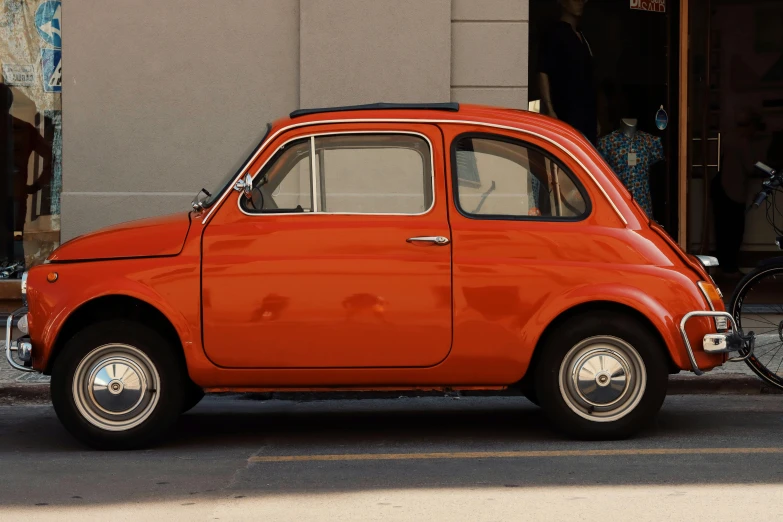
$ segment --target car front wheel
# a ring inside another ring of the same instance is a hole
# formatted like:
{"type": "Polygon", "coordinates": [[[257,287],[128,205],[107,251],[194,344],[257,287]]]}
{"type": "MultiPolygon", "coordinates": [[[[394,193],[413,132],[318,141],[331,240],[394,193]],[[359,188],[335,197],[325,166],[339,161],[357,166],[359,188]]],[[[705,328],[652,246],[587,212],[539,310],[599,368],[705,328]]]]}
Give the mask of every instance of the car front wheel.
{"type": "Polygon", "coordinates": [[[68,431],[85,444],[101,449],[133,449],[147,446],[156,441],[174,424],[183,407],[185,382],[173,349],[164,338],[144,325],[122,320],[115,320],[95,324],[81,331],[66,343],[52,370],[51,391],[53,405],[59,418],[68,431]]]}
{"type": "Polygon", "coordinates": [[[632,317],[614,313],[597,312],[575,318],[556,330],[540,348],[544,350],[537,366],[535,377],[537,395],[547,415],[556,426],[572,437],[589,440],[626,438],[648,424],[655,417],[665,398],[668,379],[668,366],[661,341],[643,324],[632,317]]]}

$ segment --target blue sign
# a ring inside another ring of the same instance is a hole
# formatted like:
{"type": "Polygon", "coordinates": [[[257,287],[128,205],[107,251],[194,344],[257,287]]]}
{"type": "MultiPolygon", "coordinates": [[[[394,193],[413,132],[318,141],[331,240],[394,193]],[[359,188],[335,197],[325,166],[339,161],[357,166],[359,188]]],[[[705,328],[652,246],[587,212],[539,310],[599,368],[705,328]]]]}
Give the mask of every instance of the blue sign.
{"type": "Polygon", "coordinates": [[[41,50],[41,68],[44,92],[62,93],[62,73],[61,50],[45,48],[41,50]]]}
{"type": "Polygon", "coordinates": [[[58,49],[62,47],[61,26],[61,0],[47,0],[40,5],[37,10],[35,16],[35,24],[41,38],[48,44],[58,49]]]}
{"type": "Polygon", "coordinates": [[[668,126],[668,114],[664,109],[662,105],[656,115],[656,127],[661,131],[665,130],[668,126]]]}

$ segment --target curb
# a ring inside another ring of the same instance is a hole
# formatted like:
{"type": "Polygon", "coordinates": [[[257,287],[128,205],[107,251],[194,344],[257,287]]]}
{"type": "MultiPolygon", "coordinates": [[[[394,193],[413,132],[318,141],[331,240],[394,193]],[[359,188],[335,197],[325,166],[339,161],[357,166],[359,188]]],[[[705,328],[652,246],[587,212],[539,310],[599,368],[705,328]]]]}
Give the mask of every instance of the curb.
{"type": "Polygon", "coordinates": [[[8,384],[6,385],[0,385],[0,404],[11,402],[50,402],[50,393],[48,384],[8,384]]]}
{"type": "MultiPolygon", "coordinates": [[[[213,395],[254,401],[277,400],[307,402],[311,401],[389,399],[424,397],[479,397],[502,396],[523,396],[520,391],[512,389],[499,392],[489,391],[400,391],[356,392],[311,392],[219,393],[213,395]]],[[[667,395],[689,395],[704,394],[727,395],[770,395],[783,394],[783,391],[768,385],[758,378],[741,374],[722,374],[724,375],[706,376],[677,375],[670,377],[667,395]]],[[[0,384],[0,403],[21,401],[50,402],[49,384],[0,384]]]]}
{"type": "Polygon", "coordinates": [[[723,374],[712,376],[678,375],[670,377],[667,395],[704,394],[733,394],[748,395],[771,394],[782,394],[783,390],[774,387],[757,377],[743,374],[723,374]]]}

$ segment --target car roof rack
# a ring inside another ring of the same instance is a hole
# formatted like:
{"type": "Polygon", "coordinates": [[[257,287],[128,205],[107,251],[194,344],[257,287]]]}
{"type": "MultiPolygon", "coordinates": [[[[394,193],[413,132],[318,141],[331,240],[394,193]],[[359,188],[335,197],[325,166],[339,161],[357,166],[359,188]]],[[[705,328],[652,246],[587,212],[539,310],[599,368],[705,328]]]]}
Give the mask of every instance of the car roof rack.
{"type": "Polygon", "coordinates": [[[453,112],[458,112],[460,107],[458,102],[446,102],[444,103],[377,103],[358,105],[321,108],[299,109],[291,112],[289,116],[292,119],[308,115],[332,112],[344,112],[368,110],[431,110],[453,112]]]}

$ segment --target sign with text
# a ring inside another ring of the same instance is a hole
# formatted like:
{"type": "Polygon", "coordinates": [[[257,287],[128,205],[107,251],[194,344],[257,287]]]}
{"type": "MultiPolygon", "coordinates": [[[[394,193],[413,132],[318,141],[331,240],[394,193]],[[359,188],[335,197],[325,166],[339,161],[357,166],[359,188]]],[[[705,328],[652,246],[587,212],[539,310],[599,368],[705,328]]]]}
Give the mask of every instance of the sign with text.
{"type": "Polygon", "coordinates": [[[666,11],[666,0],[630,0],[630,5],[631,9],[665,13],[666,11]]]}
{"type": "Polygon", "coordinates": [[[62,72],[61,49],[53,49],[45,48],[41,50],[41,66],[43,82],[43,91],[48,92],[62,93],[62,72]]]}
{"type": "Polygon", "coordinates": [[[4,80],[7,85],[19,86],[23,86],[27,87],[32,86],[35,78],[35,70],[33,64],[3,64],[2,69],[4,80]]]}

